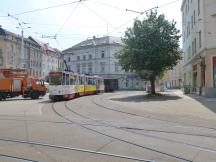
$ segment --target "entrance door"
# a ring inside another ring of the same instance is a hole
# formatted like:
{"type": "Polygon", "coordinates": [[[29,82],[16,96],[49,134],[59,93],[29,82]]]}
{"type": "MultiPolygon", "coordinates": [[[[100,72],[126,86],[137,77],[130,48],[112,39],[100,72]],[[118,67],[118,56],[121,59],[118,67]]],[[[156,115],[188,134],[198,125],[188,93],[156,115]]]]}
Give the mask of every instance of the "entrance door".
{"type": "Polygon", "coordinates": [[[213,85],[216,89],[216,57],[213,57],[213,85]]]}

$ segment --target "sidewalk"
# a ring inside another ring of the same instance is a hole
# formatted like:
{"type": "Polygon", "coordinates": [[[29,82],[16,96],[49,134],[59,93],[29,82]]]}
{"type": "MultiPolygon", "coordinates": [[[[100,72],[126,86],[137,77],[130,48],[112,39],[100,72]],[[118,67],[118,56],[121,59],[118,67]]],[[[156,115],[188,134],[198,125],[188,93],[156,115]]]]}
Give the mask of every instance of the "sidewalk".
{"type": "Polygon", "coordinates": [[[191,95],[186,95],[180,90],[170,90],[172,91],[163,92],[164,96],[155,97],[151,98],[146,98],[146,93],[142,91],[135,91],[123,92],[118,95],[114,95],[111,97],[109,97],[110,101],[115,103],[116,104],[124,106],[131,109],[132,108],[136,111],[146,111],[150,113],[154,113],[168,115],[172,115],[182,117],[191,118],[189,117],[195,118],[211,120],[216,120],[216,99],[201,97],[203,96],[191,95]]]}

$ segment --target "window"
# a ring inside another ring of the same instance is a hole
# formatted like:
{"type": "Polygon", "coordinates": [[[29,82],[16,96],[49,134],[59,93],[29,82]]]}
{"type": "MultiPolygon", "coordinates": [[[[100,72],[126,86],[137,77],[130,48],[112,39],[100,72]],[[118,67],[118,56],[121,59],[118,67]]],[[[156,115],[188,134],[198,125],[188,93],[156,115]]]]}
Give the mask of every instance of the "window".
{"type": "Polygon", "coordinates": [[[202,45],[201,32],[202,31],[199,31],[199,47],[200,49],[202,45]]]}
{"type": "Polygon", "coordinates": [[[200,0],[198,0],[198,15],[200,15],[200,0]]]}
{"type": "Polygon", "coordinates": [[[188,12],[189,10],[189,5],[190,7],[189,1],[190,0],[187,1],[188,5],[188,12]]]}
{"type": "Polygon", "coordinates": [[[78,64],[76,65],[77,73],[80,73],[80,64],[78,64]]]}
{"type": "Polygon", "coordinates": [[[196,37],[192,42],[192,54],[194,55],[196,52],[196,37]]]}
{"type": "Polygon", "coordinates": [[[191,17],[191,23],[192,21],[191,25],[191,29],[193,29],[193,14],[191,17]]]}
{"type": "Polygon", "coordinates": [[[92,63],[89,63],[88,66],[88,73],[91,74],[92,72],[92,63]]]}
{"type": "Polygon", "coordinates": [[[118,67],[119,67],[118,63],[115,63],[115,72],[118,72],[118,67]]]}
{"type": "Polygon", "coordinates": [[[68,58],[68,62],[70,62],[71,61],[69,56],[68,58]]]}
{"type": "Polygon", "coordinates": [[[86,64],[84,62],[82,65],[82,73],[85,74],[86,72],[86,64]]]}
{"type": "Polygon", "coordinates": [[[194,40],[194,46],[195,54],[197,49],[196,44],[196,37],[194,40]]]}
{"type": "Polygon", "coordinates": [[[92,55],[89,55],[89,60],[92,59],[92,55]]]}
{"type": "Polygon", "coordinates": [[[193,15],[194,21],[194,27],[196,23],[195,20],[196,22],[195,10],[194,11],[194,17],[193,15]]]}
{"type": "Polygon", "coordinates": [[[3,66],[3,53],[1,48],[0,51],[0,66],[3,66]]]}
{"type": "Polygon", "coordinates": [[[86,56],[84,54],[83,56],[83,60],[86,60],[86,56]]]}
{"type": "Polygon", "coordinates": [[[105,62],[101,62],[100,65],[101,74],[102,73],[106,72],[105,71],[105,62]]]}
{"type": "Polygon", "coordinates": [[[101,53],[101,58],[104,58],[105,56],[105,52],[103,50],[101,53]]]}
{"type": "MultiPolygon", "coordinates": [[[[11,64],[12,65],[14,61],[14,50],[13,45],[9,45],[8,50],[8,64],[11,64]]],[[[20,57],[19,63],[22,63],[20,62],[22,61],[20,57]]]]}
{"type": "Polygon", "coordinates": [[[77,60],[79,61],[80,60],[80,56],[77,56],[77,60]]]}
{"type": "Polygon", "coordinates": [[[74,85],[76,81],[76,80],[75,76],[71,75],[70,76],[70,85],[74,85]]]}

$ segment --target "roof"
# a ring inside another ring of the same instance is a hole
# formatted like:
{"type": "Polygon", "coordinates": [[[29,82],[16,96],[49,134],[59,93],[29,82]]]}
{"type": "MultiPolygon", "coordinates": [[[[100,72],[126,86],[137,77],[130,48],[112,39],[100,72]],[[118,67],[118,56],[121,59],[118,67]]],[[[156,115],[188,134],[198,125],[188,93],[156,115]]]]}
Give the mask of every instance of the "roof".
{"type": "Polygon", "coordinates": [[[50,51],[56,53],[59,51],[55,48],[53,48],[49,46],[49,43],[42,42],[42,41],[32,37],[30,37],[28,38],[35,42],[39,44],[43,50],[48,51],[50,51]]]}
{"type": "Polygon", "coordinates": [[[98,38],[94,37],[90,39],[88,39],[77,44],[67,49],[63,50],[63,54],[64,53],[71,50],[75,49],[79,49],[85,47],[92,47],[102,45],[117,44],[121,45],[123,44],[121,39],[120,37],[106,36],[104,37],[102,37],[98,38]]]}
{"type": "MultiPolygon", "coordinates": [[[[0,35],[7,36],[7,35],[14,36],[17,40],[21,40],[21,38],[22,40],[22,36],[11,32],[4,29],[0,27],[0,35]]],[[[38,44],[34,41],[28,38],[23,37],[25,38],[23,38],[24,40],[24,41],[35,45],[38,46],[38,44]]]]}

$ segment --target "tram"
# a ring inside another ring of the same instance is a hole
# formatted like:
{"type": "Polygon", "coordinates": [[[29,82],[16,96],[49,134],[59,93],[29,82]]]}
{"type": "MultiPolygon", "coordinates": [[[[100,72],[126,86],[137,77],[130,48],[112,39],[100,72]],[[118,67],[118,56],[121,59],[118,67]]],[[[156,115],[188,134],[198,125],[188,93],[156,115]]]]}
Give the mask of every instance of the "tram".
{"type": "Polygon", "coordinates": [[[76,73],[68,71],[50,71],[49,76],[49,98],[54,101],[64,100],[68,100],[77,97],[87,95],[95,94],[104,92],[104,80],[102,77],[98,76],[93,76],[81,74],[76,73]]]}

